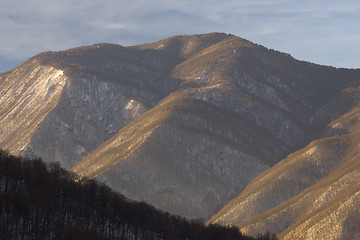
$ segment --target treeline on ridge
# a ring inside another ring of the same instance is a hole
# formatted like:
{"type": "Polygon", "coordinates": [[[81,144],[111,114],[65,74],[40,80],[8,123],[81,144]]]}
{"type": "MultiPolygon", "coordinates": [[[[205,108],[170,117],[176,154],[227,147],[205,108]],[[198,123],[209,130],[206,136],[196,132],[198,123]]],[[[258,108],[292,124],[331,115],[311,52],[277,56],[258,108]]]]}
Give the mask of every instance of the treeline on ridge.
{"type": "Polygon", "coordinates": [[[131,201],[119,193],[113,192],[110,188],[91,179],[81,179],[73,173],[62,169],[58,163],[46,164],[40,159],[29,160],[11,155],[4,151],[0,150],[0,240],[30,239],[43,240],[57,239],[92,240],[119,239],[123,240],[138,239],[151,240],[160,239],[181,240],[179,239],[196,240],[255,240],[277,239],[270,234],[260,235],[256,238],[242,235],[236,227],[226,227],[218,225],[206,226],[198,221],[190,221],[178,216],[174,216],[156,209],[146,203],[131,201]]]}

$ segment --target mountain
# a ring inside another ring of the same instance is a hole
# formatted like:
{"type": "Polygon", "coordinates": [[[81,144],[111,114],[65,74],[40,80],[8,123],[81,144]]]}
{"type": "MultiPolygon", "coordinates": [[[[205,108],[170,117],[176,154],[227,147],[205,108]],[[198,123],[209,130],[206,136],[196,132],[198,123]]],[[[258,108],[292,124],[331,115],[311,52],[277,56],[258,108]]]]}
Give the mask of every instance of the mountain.
{"type": "Polygon", "coordinates": [[[241,234],[236,227],[223,227],[219,225],[205,226],[201,222],[192,221],[160,211],[143,202],[134,202],[129,200],[121,194],[113,192],[110,188],[91,179],[83,179],[79,181],[78,176],[61,168],[56,164],[46,164],[40,159],[30,160],[12,156],[0,149],[0,239],[5,240],[16,240],[20,239],[27,240],[35,239],[40,240],[107,240],[124,239],[131,240],[135,239],[150,240],[162,239],[179,240],[192,239],[205,240],[217,239],[232,240],[269,240],[275,238],[270,235],[261,235],[257,238],[249,237],[241,234]]]}
{"type": "MultiPolygon", "coordinates": [[[[274,233],[279,234],[279,239],[358,239],[360,235],[359,223],[360,219],[359,209],[360,199],[360,167],[359,148],[360,132],[359,105],[329,124],[321,139],[315,140],[304,148],[290,155],[270,169],[262,173],[256,178],[235,198],[218,213],[210,219],[209,223],[219,223],[237,225],[244,232],[254,235],[256,230],[262,230],[271,229],[274,233]]],[[[346,92],[355,93],[359,96],[359,88],[355,88],[346,92]]]]}
{"type": "MultiPolygon", "coordinates": [[[[291,153],[296,154],[312,142],[342,129],[329,129],[328,124],[349,112],[357,106],[358,97],[356,88],[359,84],[360,70],[340,69],[299,61],[287,54],[272,50],[235,36],[219,33],[201,35],[177,36],[152,43],[129,47],[110,44],[99,44],[56,52],[40,53],[12,71],[0,75],[0,119],[4,130],[0,134],[0,147],[8,150],[12,153],[32,157],[41,157],[46,161],[57,160],[63,166],[82,176],[94,177],[130,198],[147,202],[165,211],[187,217],[208,219],[239,194],[251,180],[263,172],[278,167],[279,162],[291,153]]],[[[296,194],[320,180],[324,173],[309,184],[289,190],[296,194]]],[[[269,209],[277,204],[269,202],[261,206],[253,205],[257,209],[269,209]]],[[[339,153],[335,151],[335,155],[327,154],[333,159],[339,153]]],[[[327,167],[329,173],[337,168],[327,167]]],[[[288,197],[279,195],[279,201],[288,197]]]]}

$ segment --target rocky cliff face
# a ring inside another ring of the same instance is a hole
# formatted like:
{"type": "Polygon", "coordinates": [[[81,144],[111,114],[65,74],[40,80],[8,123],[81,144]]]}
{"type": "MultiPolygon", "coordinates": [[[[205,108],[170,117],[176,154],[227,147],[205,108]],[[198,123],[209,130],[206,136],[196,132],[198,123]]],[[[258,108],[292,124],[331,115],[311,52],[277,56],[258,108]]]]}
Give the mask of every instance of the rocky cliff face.
{"type": "MultiPolygon", "coordinates": [[[[284,158],[290,153],[302,148],[312,140],[331,133],[323,131],[329,123],[355,106],[356,94],[344,90],[358,84],[359,71],[338,69],[297,61],[289,55],[270,50],[235,36],[223,34],[207,34],[188,36],[177,36],[154,43],[125,48],[117,45],[101,44],[58,52],[44,53],[34,57],[18,68],[1,76],[1,97],[1,118],[7,130],[0,133],[0,146],[16,154],[39,156],[48,161],[57,160],[65,167],[85,176],[96,177],[131,198],[145,201],[164,210],[190,218],[209,218],[246,186],[249,181],[284,158]],[[49,80],[59,82],[54,90],[34,91],[40,102],[48,95],[53,97],[51,102],[44,104],[23,100],[31,97],[30,82],[36,82],[44,88],[49,80]],[[32,116],[27,109],[35,109],[32,104],[42,109],[35,112],[40,116],[30,120],[32,116]],[[14,116],[28,125],[16,125],[10,116],[14,116]],[[13,108],[26,101],[28,108],[13,108]]],[[[324,146],[324,150],[333,161],[340,165],[341,152],[328,152],[329,146],[324,146]]],[[[312,184],[315,180],[292,190],[280,200],[300,192],[303,188],[312,184]]],[[[270,208],[277,203],[268,203],[258,207],[248,216],[252,216],[262,209],[270,208]]],[[[312,166],[308,155],[298,157],[296,161],[312,166]]],[[[331,172],[336,167],[328,167],[321,176],[331,172]]]]}

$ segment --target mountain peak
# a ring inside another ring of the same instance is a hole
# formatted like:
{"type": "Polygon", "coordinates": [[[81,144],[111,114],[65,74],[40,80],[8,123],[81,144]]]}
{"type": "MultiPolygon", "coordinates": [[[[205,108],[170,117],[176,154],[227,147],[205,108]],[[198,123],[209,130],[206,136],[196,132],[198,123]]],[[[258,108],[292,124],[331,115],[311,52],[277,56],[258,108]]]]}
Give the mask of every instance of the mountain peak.
{"type": "Polygon", "coordinates": [[[100,179],[130,198],[146,201],[166,211],[192,218],[209,218],[240,193],[250,181],[264,171],[273,167],[289,154],[302,149],[312,141],[344,131],[338,127],[330,127],[330,123],[358,106],[358,92],[348,90],[359,85],[359,72],[352,70],[340,70],[295,60],[286,54],[271,50],[238,37],[222,33],[170,37],[157,42],[128,47],[102,43],[56,52],[48,52],[35,56],[19,67],[4,75],[0,75],[0,117],[4,131],[0,133],[0,147],[9,149],[14,153],[42,157],[46,161],[58,161],[68,169],[73,169],[81,175],[100,179]]]}

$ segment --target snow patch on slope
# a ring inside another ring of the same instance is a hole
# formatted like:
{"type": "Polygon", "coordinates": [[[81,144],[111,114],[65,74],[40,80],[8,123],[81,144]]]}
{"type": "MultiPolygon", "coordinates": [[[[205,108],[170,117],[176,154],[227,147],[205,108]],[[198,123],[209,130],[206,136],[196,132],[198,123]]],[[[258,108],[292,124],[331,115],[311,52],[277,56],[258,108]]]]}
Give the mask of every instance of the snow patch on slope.
{"type": "Polygon", "coordinates": [[[124,109],[129,117],[133,118],[137,117],[143,113],[145,112],[145,107],[139,102],[133,99],[131,99],[126,105],[124,108],[124,109]]]}

